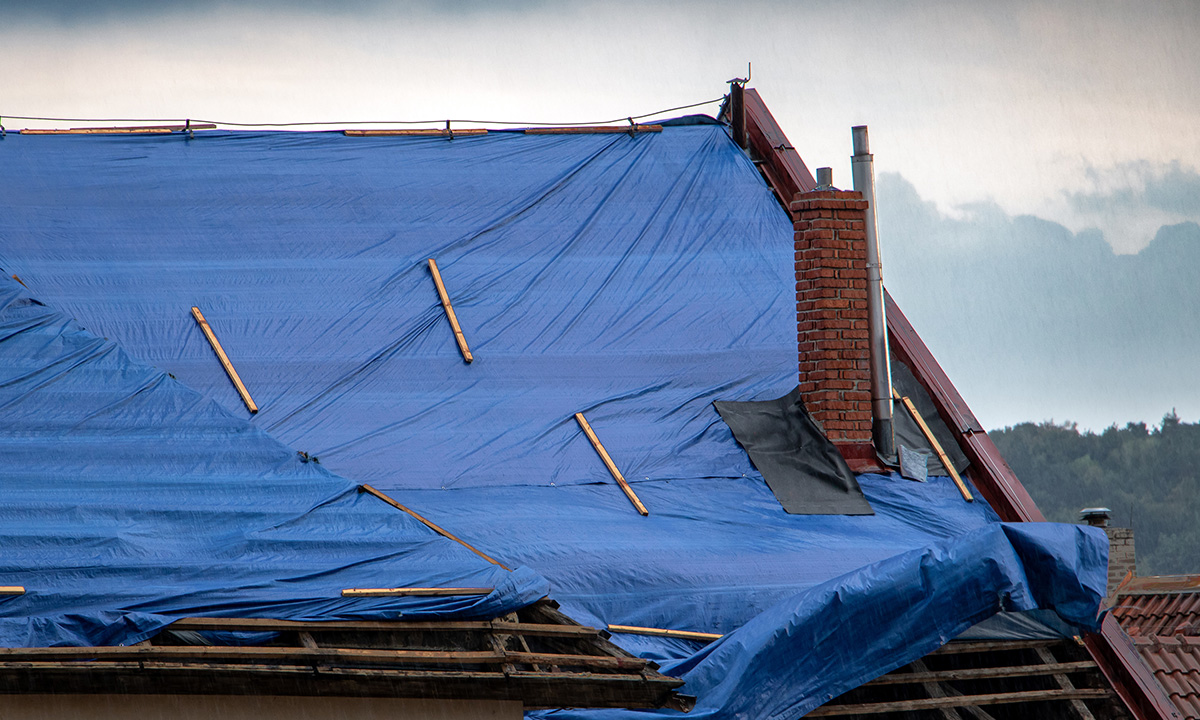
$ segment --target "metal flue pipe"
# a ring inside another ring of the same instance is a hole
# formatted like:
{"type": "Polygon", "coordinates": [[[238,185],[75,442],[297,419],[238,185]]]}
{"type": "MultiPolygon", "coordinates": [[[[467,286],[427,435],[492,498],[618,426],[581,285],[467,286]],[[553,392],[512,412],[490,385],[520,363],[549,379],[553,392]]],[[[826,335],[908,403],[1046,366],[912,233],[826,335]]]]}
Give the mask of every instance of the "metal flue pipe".
{"type": "Polygon", "coordinates": [[[883,296],[882,263],[878,239],[873,157],[869,151],[868,126],[856,126],[852,128],[853,149],[852,164],[853,186],[869,204],[865,217],[865,229],[867,249],[867,292],[873,427],[873,436],[876,452],[885,457],[895,456],[892,395],[886,321],[883,296]]]}

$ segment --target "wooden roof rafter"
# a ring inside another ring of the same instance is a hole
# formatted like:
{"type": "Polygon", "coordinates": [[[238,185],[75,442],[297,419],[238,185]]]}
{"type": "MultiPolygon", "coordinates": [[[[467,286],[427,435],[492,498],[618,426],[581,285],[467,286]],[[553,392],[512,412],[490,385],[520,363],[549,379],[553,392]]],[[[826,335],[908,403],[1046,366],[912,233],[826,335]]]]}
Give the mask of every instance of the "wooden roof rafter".
{"type": "Polygon", "coordinates": [[[606,707],[690,709],[694,700],[674,692],[684,681],[659,674],[656,663],[629,654],[607,641],[604,630],[579,625],[558,611],[553,601],[544,600],[503,618],[471,621],[345,621],[307,622],[254,618],[185,618],[173,623],[153,638],[133,646],[0,648],[0,692],[150,693],[315,695],[493,700],[519,700],[527,707],[606,707]],[[216,645],[207,632],[264,632],[275,636],[259,645],[216,645]]]}

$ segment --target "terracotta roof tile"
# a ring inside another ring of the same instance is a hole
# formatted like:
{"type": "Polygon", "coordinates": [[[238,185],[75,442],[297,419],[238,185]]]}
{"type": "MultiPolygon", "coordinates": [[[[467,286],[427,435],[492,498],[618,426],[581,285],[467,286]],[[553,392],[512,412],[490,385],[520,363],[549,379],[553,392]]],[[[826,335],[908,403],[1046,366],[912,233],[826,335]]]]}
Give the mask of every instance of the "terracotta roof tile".
{"type": "Polygon", "coordinates": [[[1200,637],[1184,636],[1162,636],[1151,635],[1136,637],[1135,642],[1140,653],[1183,716],[1192,720],[1200,719],[1200,637]]]}
{"type": "Polygon", "coordinates": [[[1200,576],[1174,576],[1135,578],[1123,584],[1118,589],[1112,613],[1128,634],[1135,637],[1148,635],[1171,636],[1181,633],[1187,635],[1200,635],[1200,576]]]}

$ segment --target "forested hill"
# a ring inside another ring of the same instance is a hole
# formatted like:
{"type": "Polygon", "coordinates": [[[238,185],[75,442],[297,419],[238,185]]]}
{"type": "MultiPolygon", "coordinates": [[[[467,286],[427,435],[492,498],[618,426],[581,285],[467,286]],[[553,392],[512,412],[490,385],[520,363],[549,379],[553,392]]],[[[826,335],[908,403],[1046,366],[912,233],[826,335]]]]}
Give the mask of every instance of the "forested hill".
{"type": "Polygon", "coordinates": [[[1138,575],[1200,573],[1200,423],[1182,423],[1172,411],[1157,428],[1142,423],[1113,426],[1100,433],[1080,432],[1074,424],[1026,423],[988,433],[1049,521],[1078,522],[1080,508],[1101,506],[1112,509],[1112,526],[1134,527],[1138,575]]]}

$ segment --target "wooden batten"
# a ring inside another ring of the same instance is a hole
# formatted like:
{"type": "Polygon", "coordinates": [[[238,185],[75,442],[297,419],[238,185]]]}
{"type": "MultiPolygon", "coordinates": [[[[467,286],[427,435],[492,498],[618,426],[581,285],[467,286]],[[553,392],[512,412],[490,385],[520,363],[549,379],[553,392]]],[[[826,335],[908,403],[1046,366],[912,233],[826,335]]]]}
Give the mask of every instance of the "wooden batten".
{"type": "Polygon", "coordinates": [[[608,470],[621,489],[638,512],[643,516],[648,516],[648,510],[625,479],[582,413],[575,413],[574,417],[608,470]]]}
{"type": "Polygon", "coordinates": [[[681,639],[705,642],[712,642],[723,638],[722,634],[675,630],[637,626],[615,625],[609,624],[606,629],[612,633],[633,634],[681,639]]]}
{"type": "Polygon", "coordinates": [[[216,129],[216,124],[198,124],[158,126],[124,127],[102,127],[58,129],[24,129],[17,131],[23,135],[50,135],[73,134],[167,134],[175,132],[216,129]]]}
{"type": "Polygon", "coordinates": [[[536,135],[543,134],[616,134],[643,133],[647,132],[654,133],[662,132],[663,125],[653,125],[599,126],[549,127],[526,128],[523,133],[536,135]]]}
{"type": "Polygon", "coordinates": [[[341,591],[342,597],[377,597],[400,596],[460,596],[487,595],[493,592],[493,588],[472,588],[468,587],[454,588],[406,587],[400,588],[349,588],[341,591]]]}
{"type": "Polygon", "coordinates": [[[471,545],[460,538],[429,520],[368,484],[360,485],[360,490],[368,493],[397,509],[406,513],[440,535],[458,543],[485,560],[506,570],[511,569],[471,545]]]}
{"type": "Polygon", "coordinates": [[[254,414],[258,413],[258,408],[214,333],[199,308],[194,306],[190,309],[193,316],[207,340],[217,356],[221,364],[250,413],[254,414]]]}
{"type": "Polygon", "coordinates": [[[909,397],[901,396],[894,387],[893,394],[894,399],[901,402],[918,425],[922,433],[953,480],[966,501],[973,502],[973,496],[967,487],[939,442],[909,397]]]}
{"type": "Polygon", "coordinates": [[[367,129],[359,130],[351,129],[343,130],[343,135],[351,137],[390,137],[394,136],[439,137],[479,136],[488,134],[487,129],[455,129],[450,131],[444,129],[367,129]]]}
{"type": "Polygon", "coordinates": [[[437,293],[453,332],[458,347],[465,363],[469,364],[473,362],[473,356],[470,350],[454,310],[435,259],[429,258],[427,262],[437,293]]]}
{"type": "Polygon", "coordinates": [[[24,595],[26,591],[23,586],[0,586],[0,596],[24,595]]]}

